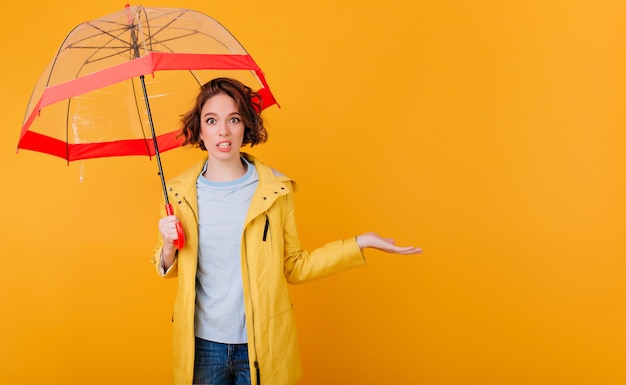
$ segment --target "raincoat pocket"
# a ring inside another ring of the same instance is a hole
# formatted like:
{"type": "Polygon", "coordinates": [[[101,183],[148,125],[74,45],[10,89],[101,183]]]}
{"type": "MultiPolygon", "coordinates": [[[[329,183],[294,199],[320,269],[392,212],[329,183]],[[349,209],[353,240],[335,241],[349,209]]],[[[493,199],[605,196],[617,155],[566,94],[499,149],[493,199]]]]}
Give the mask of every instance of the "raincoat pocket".
{"type": "Polygon", "coordinates": [[[288,309],[274,316],[268,320],[268,336],[272,344],[269,356],[274,371],[279,371],[286,368],[292,363],[290,357],[299,356],[295,319],[295,315],[293,305],[290,305],[288,309]]]}

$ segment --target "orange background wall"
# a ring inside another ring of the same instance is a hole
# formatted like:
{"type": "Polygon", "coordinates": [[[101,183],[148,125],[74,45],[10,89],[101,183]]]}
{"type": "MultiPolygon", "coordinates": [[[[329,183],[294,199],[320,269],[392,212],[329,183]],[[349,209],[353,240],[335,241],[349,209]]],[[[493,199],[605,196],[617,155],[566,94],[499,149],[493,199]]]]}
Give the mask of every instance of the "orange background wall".
{"type": "MultiPolygon", "coordinates": [[[[626,384],[626,23],[626,3],[620,0],[442,1],[171,1],[143,5],[193,8],[213,16],[233,32],[261,66],[282,107],[267,110],[271,141],[252,152],[301,183],[296,199],[301,236],[306,248],[371,229],[425,249],[423,256],[394,256],[368,250],[368,267],[292,289],[306,369],[301,385],[388,384],[468,385],[565,384],[626,384]]],[[[0,288],[0,384],[170,384],[170,314],[175,282],[158,279],[149,262],[155,237],[161,193],[155,162],[142,158],[104,159],[66,164],[63,160],[15,148],[28,98],[38,76],[67,33],[78,23],[117,11],[125,3],[108,0],[78,3],[65,1],[13,2],[0,27],[2,45],[0,160],[2,171],[2,258],[0,288]]],[[[201,154],[181,148],[164,154],[166,176],[174,176],[201,154]]]]}

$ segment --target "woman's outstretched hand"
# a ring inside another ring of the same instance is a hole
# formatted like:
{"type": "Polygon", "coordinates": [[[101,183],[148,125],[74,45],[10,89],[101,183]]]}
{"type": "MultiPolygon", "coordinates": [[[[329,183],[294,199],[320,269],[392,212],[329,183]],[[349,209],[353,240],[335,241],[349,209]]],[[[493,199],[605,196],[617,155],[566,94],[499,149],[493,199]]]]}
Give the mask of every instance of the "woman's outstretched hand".
{"type": "Polygon", "coordinates": [[[400,254],[406,255],[411,254],[421,254],[422,252],[421,248],[410,246],[403,247],[395,245],[395,240],[391,238],[384,238],[373,232],[369,232],[357,236],[356,239],[357,243],[361,249],[368,248],[378,249],[384,252],[400,254]]]}

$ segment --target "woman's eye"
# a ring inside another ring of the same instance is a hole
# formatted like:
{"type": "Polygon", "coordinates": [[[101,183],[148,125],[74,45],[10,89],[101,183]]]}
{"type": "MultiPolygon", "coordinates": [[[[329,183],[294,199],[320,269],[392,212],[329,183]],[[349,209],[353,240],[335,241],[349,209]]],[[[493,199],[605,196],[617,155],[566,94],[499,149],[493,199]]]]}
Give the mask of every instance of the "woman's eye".
{"type": "Polygon", "coordinates": [[[215,124],[216,122],[217,121],[213,118],[208,118],[206,121],[206,123],[211,124],[215,124]]]}
{"type": "Polygon", "coordinates": [[[240,122],[241,121],[240,118],[236,117],[233,117],[230,119],[231,123],[235,124],[240,122]]]}

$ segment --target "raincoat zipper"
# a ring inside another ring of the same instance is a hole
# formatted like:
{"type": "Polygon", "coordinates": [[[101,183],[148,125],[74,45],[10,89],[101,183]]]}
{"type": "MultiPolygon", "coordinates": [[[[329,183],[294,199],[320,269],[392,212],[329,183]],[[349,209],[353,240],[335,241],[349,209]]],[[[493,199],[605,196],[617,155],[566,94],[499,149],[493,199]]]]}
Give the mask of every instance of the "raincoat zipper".
{"type": "MultiPolygon", "coordinates": [[[[253,340],[254,358],[254,365],[257,377],[256,385],[260,385],[260,369],[258,361],[258,357],[256,341],[256,334],[254,329],[255,323],[254,310],[254,306],[253,297],[251,291],[252,291],[250,275],[250,271],[249,262],[246,250],[245,262],[247,266],[247,271],[248,285],[250,293],[251,312],[250,316],[251,324],[247,327],[251,327],[253,340]]],[[[246,240],[245,230],[244,229],[243,242],[244,246],[247,243],[246,240]]]]}
{"type": "Polygon", "coordinates": [[[265,218],[266,218],[264,230],[263,235],[263,239],[262,237],[263,242],[265,242],[267,238],[267,235],[269,227],[269,219],[267,214],[266,213],[265,218]]]}
{"type": "MultiPolygon", "coordinates": [[[[252,323],[253,339],[255,354],[254,366],[256,374],[256,384],[261,385],[260,366],[259,367],[258,356],[256,350],[256,334],[254,331],[254,304],[252,298],[252,294],[251,292],[250,297],[252,312],[250,316],[252,323]]],[[[269,217],[267,213],[265,215],[265,222],[262,240],[263,242],[267,242],[267,237],[269,230],[269,217]]],[[[250,271],[249,262],[247,256],[246,257],[247,271],[248,275],[249,291],[253,290],[250,284],[250,271]]],[[[244,234],[244,244],[245,242],[245,232],[244,234]]]]}

